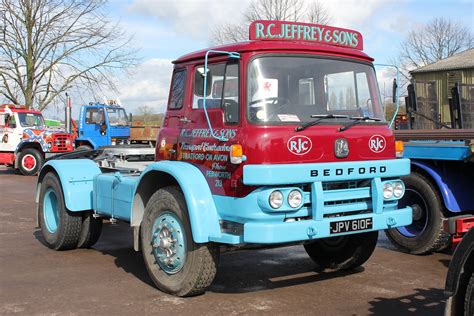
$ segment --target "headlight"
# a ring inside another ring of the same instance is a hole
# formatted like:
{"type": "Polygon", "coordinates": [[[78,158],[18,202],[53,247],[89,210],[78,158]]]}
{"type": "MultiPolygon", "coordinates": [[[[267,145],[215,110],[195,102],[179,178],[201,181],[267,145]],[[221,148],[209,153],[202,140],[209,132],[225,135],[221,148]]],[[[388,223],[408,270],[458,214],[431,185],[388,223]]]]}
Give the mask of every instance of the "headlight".
{"type": "Polygon", "coordinates": [[[50,142],[48,142],[47,145],[50,150],[52,147],[52,143],[50,142]]]}
{"type": "Polygon", "coordinates": [[[404,192],[404,186],[402,182],[398,181],[393,183],[393,193],[394,197],[399,198],[401,198],[403,196],[404,192]]]}
{"type": "Polygon", "coordinates": [[[292,208],[296,208],[300,206],[302,202],[302,195],[300,191],[298,190],[293,190],[289,193],[288,198],[288,203],[292,208]]]}
{"type": "Polygon", "coordinates": [[[68,147],[71,143],[70,139],[66,139],[65,142],[65,143],[68,147]]]}
{"type": "Polygon", "coordinates": [[[383,195],[384,199],[389,199],[393,197],[394,189],[391,183],[385,183],[383,187],[383,195]]]}
{"type": "Polygon", "coordinates": [[[281,191],[275,190],[270,195],[269,199],[269,203],[272,208],[277,209],[281,207],[283,203],[283,195],[281,191]]]}

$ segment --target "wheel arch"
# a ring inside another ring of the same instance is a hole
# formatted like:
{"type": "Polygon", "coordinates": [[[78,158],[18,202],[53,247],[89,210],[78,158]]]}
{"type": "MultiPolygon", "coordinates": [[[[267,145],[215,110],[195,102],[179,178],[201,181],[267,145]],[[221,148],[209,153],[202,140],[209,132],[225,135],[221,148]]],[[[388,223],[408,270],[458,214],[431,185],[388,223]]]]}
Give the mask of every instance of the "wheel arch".
{"type": "MultiPolygon", "coordinates": [[[[451,190],[448,184],[445,183],[441,174],[437,169],[432,166],[423,163],[418,161],[411,161],[412,167],[412,173],[415,172],[422,175],[429,180],[440,194],[443,200],[443,209],[447,210],[451,212],[458,212],[462,211],[456,198],[456,197],[451,190]]],[[[450,215],[449,214],[444,215],[450,215]]]]}
{"type": "Polygon", "coordinates": [[[15,151],[15,156],[16,158],[14,164],[15,169],[17,169],[19,166],[19,160],[18,158],[21,152],[26,149],[34,149],[38,151],[44,158],[44,152],[42,146],[41,148],[41,144],[35,141],[30,141],[32,142],[22,142],[20,143],[15,151]]]}
{"type": "Polygon", "coordinates": [[[80,146],[86,145],[89,146],[94,149],[97,148],[95,144],[91,139],[87,138],[80,138],[75,140],[75,146],[76,148],[80,146]]]}
{"type": "Polygon", "coordinates": [[[196,167],[188,163],[173,161],[161,161],[150,164],[143,173],[136,188],[132,205],[131,226],[134,227],[134,248],[138,251],[139,229],[147,203],[153,193],[160,188],[167,186],[178,186],[183,193],[186,203],[193,236],[193,240],[197,243],[204,243],[209,242],[210,237],[221,238],[221,233],[218,213],[208,184],[202,172],[196,167]]]}
{"type": "Polygon", "coordinates": [[[67,160],[50,160],[44,165],[39,174],[37,182],[35,196],[37,215],[37,221],[38,219],[39,202],[41,185],[45,175],[50,172],[54,172],[58,178],[62,189],[66,208],[72,212],[80,212],[94,209],[93,208],[93,184],[95,176],[102,173],[96,163],[88,159],[71,159],[67,160]]]}

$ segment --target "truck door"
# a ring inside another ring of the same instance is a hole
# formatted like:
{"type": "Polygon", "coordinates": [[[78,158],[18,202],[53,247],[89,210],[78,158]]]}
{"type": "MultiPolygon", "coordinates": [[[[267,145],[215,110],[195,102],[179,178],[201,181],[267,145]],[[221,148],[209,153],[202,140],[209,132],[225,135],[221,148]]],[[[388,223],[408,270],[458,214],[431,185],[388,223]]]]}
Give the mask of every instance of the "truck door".
{"type": "Polygon", "coordinates": [[[86,139],[90,139],[95,148],[102,146],[110,145],[110,135],[108,135],[107,124],[105,118],[104,110],[99,107],[88,107],[86,110],[84,129],[80,133],[80,137],[86,139]]]}
{"type": "Polygon", "coordinates": [[[239,100],[239,64],[233,60],[232,62],[221,62],[209,65],[207,74],[206,89],[204,89],[203,65],[199,65],[194,68],[193,75],[192,99],[189,107],[185,109],[185,116],[188,120],[183,127],[180,139],[182,150],[182,159],[198,165],[204,173],[213,192],[223,195],[225,190],[229,189],[232,175],[236,167],[229,162],[229,146],[237,142],[240,113],[239,100]],[[224,137],[228,141],[222,141],[213,137],[209,127],[204,109],[204,94],[206,98],[206,108],[214,135],[220,137],[224,137]]]}
{"type": "Polygon", "coordinates": [[[188,120],[184,115],[185,104],[189,104],[189,93],[185,93],[189,90],[190,84],[186,68],[178,68],[174,70],[170,88],[167,111],[157,140],[155,156],[156,156],[156,160],[173,160],[180,159],[180,150],[178,143],[183,126],[188,120]]]}
{"type": "Polygon", "coordinates": [[[12,114],[4,113],[0,113],[0,151],[5,151],[14,152],[21,139],[22,135],[22,130],[18,123],[18,118],[16,113],[10,113],[12,114]]]}

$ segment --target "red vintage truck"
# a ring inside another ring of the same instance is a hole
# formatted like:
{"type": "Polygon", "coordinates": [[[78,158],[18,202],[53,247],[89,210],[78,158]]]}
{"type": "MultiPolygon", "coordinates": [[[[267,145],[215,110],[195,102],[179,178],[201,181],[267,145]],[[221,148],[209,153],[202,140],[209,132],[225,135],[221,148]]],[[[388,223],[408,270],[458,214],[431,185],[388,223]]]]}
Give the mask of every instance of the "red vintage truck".
{"type": "Polygon", "coordinates": [[[403,149],[396,145],[392,131],[385,121],[372,59],[362,52],[363,40],[360,32],[326,26],[278,21],[256,21],[250,27],[250,41],[206,49],[175,59],[166,115],[158,136],[154,162],[138,161],[120,167],[112,152],[78,152],[48,161],[39,175],[36,195],[38,224],[46,244],[55,251],[91,246],[99,239],[103,218],[128,222],[133,229],[134,249],[141,250],[150,277],[160,290],[179,296],[190,296],[204,292],[214,279],[221,251],[264,245],[302,244],[318,270],[331,269],[344,270],[356,268],[368,260],[375,248],[379,230],[409,225],[413,219],[411,207],[398,208],[398,201],[404,194],[404,184],[399,178],[410,173],[409,159],[397,159],[403,149]]]}
{"type": "Polygon", "coordinates": [[[2,104],[0,107],[0,165],[5,165],[17,169],[24,175],[34,175],[38,173],[47,158],[59,153],[70,152],[74,150],[74,136],[70,133],[46,127],[41,112],[35,110],[27,109],[23,106],[8,104],[2,104]]]}

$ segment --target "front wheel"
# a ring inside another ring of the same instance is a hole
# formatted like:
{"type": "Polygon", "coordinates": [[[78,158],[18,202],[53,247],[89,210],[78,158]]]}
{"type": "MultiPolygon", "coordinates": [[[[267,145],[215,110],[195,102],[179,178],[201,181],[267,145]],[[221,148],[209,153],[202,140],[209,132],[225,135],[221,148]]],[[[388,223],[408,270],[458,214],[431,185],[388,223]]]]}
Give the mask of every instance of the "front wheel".
{"type": "Polygon", "coordinates": [[[44,163],[44,158],[42,154],[37,150],[33,148],[28,148],[21,151],[18,155],[19,162],[18,160],[19,171],[24,175],[29,176],[36,175],[42,167],[44,163]]]}
{"type": "Polygon", "coordinates": [[[364,264],[370,257],[374,251],[377,243],[378,235],[378,231],[370,232],[344,236],[320,239],[304,245],[305,250],[311,258],[316,264],[318,272],[326,269],[343,270],[349,270],[354,269],[364,264]]]}
{"type": "Polygon", "coordinates": [[[404,252],[420,255],[449,248],[450,240],[450,235],[443,230],[443,222],[445,218],[443,214],[443,206],[444,204],[440,195],[436,189],[426,177],[415,172],[407,176],[402,178],[406,188],[404,196],[399,201],[398,205],[402,208],[407,206],[411,206],[413,211],[413,217],[412,224],[407,226],[390,229],[385,231],[388,238],[397,248],[404,252]]]}
{"type": "Polygon", "coordinates": [[[144,260],[149,274],[156,286],[164,292],[179,296],[191,296],[203,293],[207,289],[214,279],[218,263],[219,253],[218,247],[210,243],[202,244],[197,244],[193,241],[185,199],[181,191],[175,187],[166,187],[155,192],[147,203],[140,231],[140,238],[144,260]]]}

